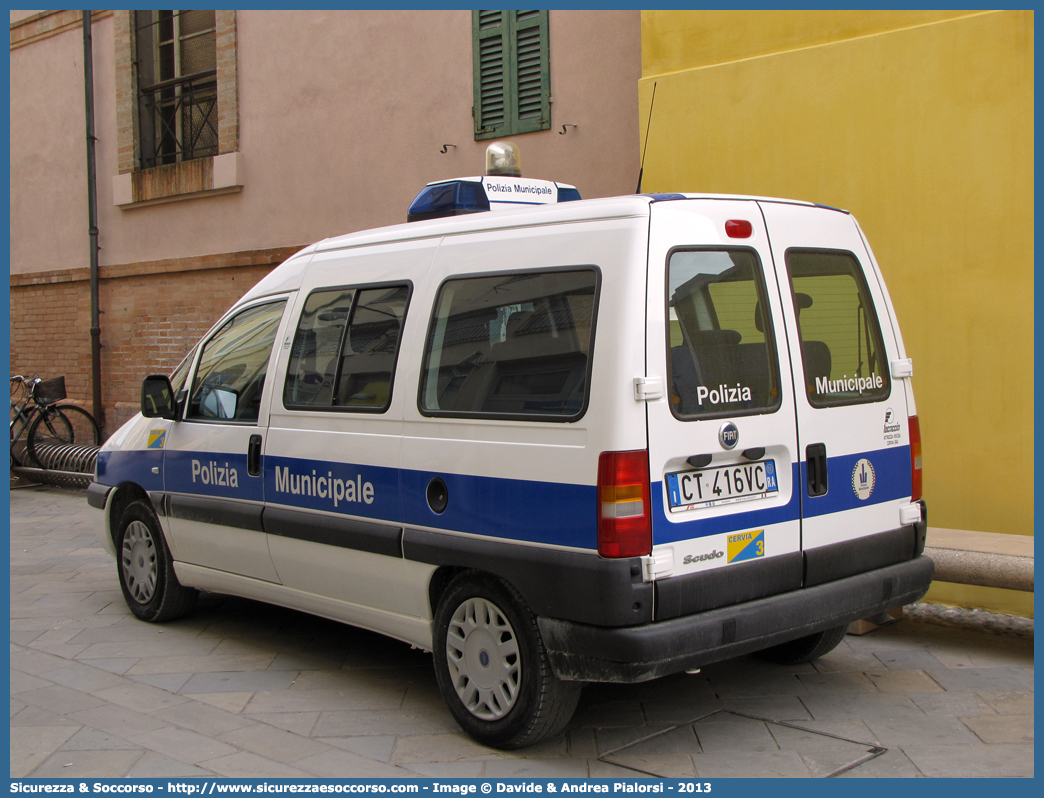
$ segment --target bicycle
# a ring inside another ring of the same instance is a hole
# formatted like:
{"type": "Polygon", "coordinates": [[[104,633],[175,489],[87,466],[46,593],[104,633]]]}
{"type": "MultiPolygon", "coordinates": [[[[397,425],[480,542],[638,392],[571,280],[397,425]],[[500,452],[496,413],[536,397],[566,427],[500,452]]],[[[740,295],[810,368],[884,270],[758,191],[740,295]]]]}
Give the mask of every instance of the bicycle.
{"type": "Polygon", "coordinates": [[[57,405],[67,397],[64,376],[45,381],[36,376],[11,375],[11,412],[10,429],[12,466],[30,464],[42,469],[48,468],[43,459],[48,447],[73,445],[86,446],[100,446],[100,428],[90,412],[74,405],[57,405]],[[24,453],[18,445],[25,431],[25,447],[24,453]]]}

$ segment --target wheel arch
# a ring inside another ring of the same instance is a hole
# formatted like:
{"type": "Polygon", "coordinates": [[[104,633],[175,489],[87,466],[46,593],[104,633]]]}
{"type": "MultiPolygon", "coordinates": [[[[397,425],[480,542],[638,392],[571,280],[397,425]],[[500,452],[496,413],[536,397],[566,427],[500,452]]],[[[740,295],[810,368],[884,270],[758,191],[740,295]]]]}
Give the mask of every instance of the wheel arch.
{"type": "MultiPolygon", "coordinates": [[[[137,501],[144,501],[150,506],[158,519],[160,515],[156,510],[151,498],[146,490],[135,482],[124,482],[114,490],[108,504],[108,522],[109,534],[115,547],[120,521],[124,512],[129,505],[137,501]]],[[[161,530],[164,524],[160,523],[161,530]]]]}
{"type": "Polygon", "coordinates": [[[465,573],[484,573],[473,569],[460,566],[440,566],[430,577],[428,588],[429,604],[432,618],[434,618],[442,597],[453,580],[459,575],[465,573]]]}

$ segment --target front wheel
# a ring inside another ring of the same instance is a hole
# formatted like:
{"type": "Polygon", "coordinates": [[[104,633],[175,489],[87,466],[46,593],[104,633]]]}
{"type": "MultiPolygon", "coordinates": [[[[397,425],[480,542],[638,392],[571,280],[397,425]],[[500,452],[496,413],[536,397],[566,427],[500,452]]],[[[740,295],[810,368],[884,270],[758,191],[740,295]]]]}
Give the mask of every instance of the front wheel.
{"type": "Polygon", "coordinates": [[[440,601],[435,616],[434,660],[438,686],[452,714],[465,732],[482,744],[509,750],[530,745],[561,731],[572,717],[582,687],[581,683],[560,681],[552,670],[534,617],[515,589],[489,574],[464,573],[451,583],[440,601]]]}
{"type": "Polygon", "coordinates": [[[847,633],[848,623],[834,628],[786,642],[755,653],[758,658],[778,664],[792,665],[813,660],[828,653],[841,643],[847,633]]]}
{"type": "Polygon", "coordinates": [[[145,501],[136,501],[127,506],[120,520],[115,542],[117,553],[119,580],[127,605],[137,618],[151,622],[171,620],[187,614],[195,603],[199,591],[181,586],[174,571],[172,559],[152,509],[145,501]]]}
{"type": "Polygon", "coordinates": [[[94,418],[85,410],[74,405],[49,406],[38,412],[27,432],[27,452],[29,460],[37,467],[46,469],[47,453],[49,447],[73,445],[95,447],[100,444],[100,431],[94,418]]]}

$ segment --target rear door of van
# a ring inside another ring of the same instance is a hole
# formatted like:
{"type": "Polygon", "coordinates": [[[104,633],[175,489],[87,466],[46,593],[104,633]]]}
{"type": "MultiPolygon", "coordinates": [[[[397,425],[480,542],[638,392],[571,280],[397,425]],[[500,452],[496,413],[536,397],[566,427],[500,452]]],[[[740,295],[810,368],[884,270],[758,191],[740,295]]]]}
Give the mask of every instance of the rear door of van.
{"type": "Polygon", "coordinates": [[[912,473],[906,392],[902,380],[892,380],[889,363],[901,357],[901,348],[888,317],[885,295],[855,221],[848,213],[822,207],[776,202],[760,202],[772,247],[787,334],[792,346],[801,476],[802,544],[806,557],[805,585],[810,586],[912,557],[912,537],[900,531],[899,508],[910,502],[912,473]]]}
{"type": "Polygon", "coordinates": [[[798,494],[798,446],[793,383],[781,298],[768,237],[759,206],[754,200],[679,199],[654,202],[651,208],[647,306],[647,398],[654,545],[645,576],[656,580],[656,619],[662,620],[800,588],[802,564],[798,494]]]}

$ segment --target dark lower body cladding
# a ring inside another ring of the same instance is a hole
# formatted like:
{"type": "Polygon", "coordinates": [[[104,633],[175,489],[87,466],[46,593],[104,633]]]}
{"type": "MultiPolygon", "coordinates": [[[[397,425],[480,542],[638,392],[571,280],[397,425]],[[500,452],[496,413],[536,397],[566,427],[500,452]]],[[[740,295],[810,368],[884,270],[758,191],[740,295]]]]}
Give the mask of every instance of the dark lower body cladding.
{"type": "Polygon", "coordinates": [[[555,674],[563,680],[635,683],[747,654],[854,621],[921,599],[931,583],[934,562],[922,555],[907,561],[822,584],[714,610],[633,627],[619,628],[600,627],[543,617],[537,620],[555,674]]]}

